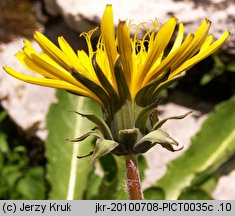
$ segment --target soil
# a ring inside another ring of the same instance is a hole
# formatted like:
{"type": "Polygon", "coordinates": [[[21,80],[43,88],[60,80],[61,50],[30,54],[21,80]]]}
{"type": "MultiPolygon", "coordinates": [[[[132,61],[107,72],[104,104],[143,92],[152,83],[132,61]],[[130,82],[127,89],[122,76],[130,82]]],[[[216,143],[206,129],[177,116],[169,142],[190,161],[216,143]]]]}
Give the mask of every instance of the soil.
{"type": "Polygon", "coordinates": [[[21,36],[27,38],[31,38],[32,36],[32,32],[37,28],[37,24],[33,9],[33,2],[35,1],[25,0],[4,0],[0,1],[0,12],[1,10],[0,17],[0,43],[5,43],[9,42],[15,38],[21,36]]]}

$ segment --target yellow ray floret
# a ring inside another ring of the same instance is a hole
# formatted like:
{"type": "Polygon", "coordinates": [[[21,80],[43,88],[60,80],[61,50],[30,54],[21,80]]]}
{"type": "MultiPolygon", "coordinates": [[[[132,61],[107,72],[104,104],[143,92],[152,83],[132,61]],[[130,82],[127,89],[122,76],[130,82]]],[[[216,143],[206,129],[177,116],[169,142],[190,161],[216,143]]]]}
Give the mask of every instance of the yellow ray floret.
{"type": "Polygon", "coordinates": [[[85,96],[93,99],[96,101],[100,104],[102,104],[102,102],[92,93],[88,90],[80,88],[62,80],[49,79],[45,78],[37,77],[33,77],[19,73],[13,69],[7,66],[5,66],[4,69],[7,73],[16,78],[25,82],[42,86],[53,87],[53,88],[64,89],[76,94],[85,96]]]}
{"type": "Polygon", "coordinates": [[[116,105],[121,104],[126,100],[130,100],[137,103],[142,106],[148,105],[159,91],[164,87],[166,87],[180,75],[184,74],[190,68],[219,49],[225,42],[229,36],[229,31],[225,31],[222,36],[213,42],[213,35],[208,34],[211,23],[208,19],[204,19],[202,23],[196,31],[187,35],[184,34],[185,29],[183,24],[181,23],[176,27],[178,20],[174,17],[170,18],[166,23],[160,26],[157,20],[153,21],[153,26],[149,28],[146,27],[145,23],[135,26],[130,22],[120,21],[115,34],[112,5],[107,5],[105,9],[101,22],[101,33],[95,50],[91,43],[91,37],[96,28],[87,33],[82,33],[86,41],[88,49],[88,53],[82,50],[75,52],[63,37],[58,37],[58,47],[40,32],[35,32],[34,38],[41,48],[43,52],[37,52],[28,40],[24,41],[24,48],[16,54],[17,59],[26,67],[32,71],[41,75],[43,77],[34,77],[22,74],[7,66],[4,68],[7,73],[16,78],[29,83],[68,90],[76,94],[92,98],[100,104],[103,108],[109,107],[115,98],[116,105]],[[141,29],[145,29],[145,33],[142,39],[138,38],[141,29]],[[176,29],[178,30],[172,46],[170,43],[176,29]],[[131,28],[135,27],[135,34],[131,36],[131,28]]]}

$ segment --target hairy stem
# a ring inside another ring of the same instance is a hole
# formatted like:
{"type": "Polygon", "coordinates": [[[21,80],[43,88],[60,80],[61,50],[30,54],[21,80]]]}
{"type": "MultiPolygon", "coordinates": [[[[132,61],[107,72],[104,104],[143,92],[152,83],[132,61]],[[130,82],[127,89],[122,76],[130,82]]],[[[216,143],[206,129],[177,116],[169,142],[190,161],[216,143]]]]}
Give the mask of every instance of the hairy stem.
{"type": "Polygon", "coordinates": [[[138,165],[137,160],[137,156],[135,155],[130,155],[126,156],[126,164],[127,182],[127,188],[129,195],[129,199],[132,200],[142,200],[144,199],[143,194],[141,187],[141,183],[140,181],[138,165]]]}

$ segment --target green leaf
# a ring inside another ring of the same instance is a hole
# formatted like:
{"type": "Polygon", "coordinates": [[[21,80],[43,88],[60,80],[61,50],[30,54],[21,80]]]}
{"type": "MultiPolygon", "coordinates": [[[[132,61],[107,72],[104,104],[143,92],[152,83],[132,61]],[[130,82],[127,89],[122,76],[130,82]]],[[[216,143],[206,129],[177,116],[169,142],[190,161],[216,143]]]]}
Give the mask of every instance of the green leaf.
{"type": "Polygon", "coordinates": [[[213,198],[205,191],[199,188],[188,188],[184,190],[180,195],[178,199],[181,200],[213,200],[213,198]]]}
{"type": "Polygon", "coordinates": [[[201,86],[202,85],[205,85],[212,81],[214,79],[222,74],[226,71],[226,66],[218,55],[214,54],[216,55],[212,55],[212,58],[214,61],[213,69],[203,75],[200,81],[201,86]]]}
{"type": "Polygon", "coordinates": [[[151,187],[147,189],[144,192],[144,198],[147,200],[164,200],[165,196],[163,189],[162,189],[158,187],[151,187]]]}
{"type": "Polygon", "coordinates": [[[2,123],[2,121],[6,119],[7,115],[7,112],[3,111],[1,111],[0,114],[0,123],[2,123]]]}
{"type": "Polygon", "coordinates": [[[87,190],[85,195],[85,199],[88,200],[100,199],[98,197],[99,193],[99,189],[102,182],[102,176],[97,175],[92,173],[90,176],[90,178],[87,186],[87,190]]]}
{"type": "Polygon", "coordinates": [[[17,164],[6,164],[3,168],[3,170],[1,172],[2,176],[5,180],[9,186],[9,187],[13,188],[18,180],[22,175],[21,168],[23,167],[21,167],[17,164]]]}
{"type": "MultiPolygon", "coordinates": [[[[117,178],[116,192],[116,196],[115,199],[118,200],[123,200],[128,199],[128,195],[125,188],[126,188],[126,166],[124,157],[120,156],[113,156],[116,162],[117,166],[116,175],[115,173],[115,178],[117,178]]],[[[109,192],[112,193],[112,191],[109,192]]]]}
{"type": "Polygon", "coordinates": [[[46,198],[46,191],[44,175],[44,170],[43,168],[38,166],[39,167],[34,167],[27,171],[26,175],[22,178],[19,181],[17,185],[17,190],[21,195],[22,196],[21,199],[28,199],[33,200],[37,199],[38,200],[42,200],[46,198]]]}
{"type": "Polygon", "coordinates": [[[217,169],[235,153],[235,114],[234,110],[235,104],[235,97],[232,97],[231,99],[220,104],[215,109],[204,123],[201,128],[198,134],[192,139],[192,143],[189,149],[185,152],[178,158],[169,164],[169,168],[165,176],[158,181],[156,185],[164,189],[166,195],[166,199],[177,199],[180,194],[185,188],[191,186],[192,182],[197,182],[196,180],[200,174],[206,172],[211,173],[217,169]]]}
{"type": "Polygon", "coordinates": [[[46,155],[48,163],[47,170],[48,179],[51,186],[51,190],[49,196],[50,199],[82,199],[86,188],[89,175],[93,168],[88,158],[82,159],[77,159],[77,156],[86,154],[95,148],[92,146],[93,139],[89,138],[79,143],[70,143],[65,140],[68,138],[81,136],[90,131],[95,125],[87,119],[69,112],[70,110],[87,111],[85,112],[100,114],[100,108],[96,103],[84,97],[75,96],[64,91],[59,90],[57,94],[58,103],[51,105],[47,118],[47,126],[49,134],[46,145],[46,155]]]}
{"type": "Polygon", "coordinates": [[[218,67],[214,68],[208,72],[203,75],[200,81],[200,85],[202,85],[202,86],[207,84],[217,77],[224,73],[224,69],[222,68],[216,68],[218,67]]]}
{"type": "Polygon", "coordinates": [[[233,62],[231,63],[229,63],[226,68],[229,72],[235,72],[235,63],[233,62]]]}
{"type": "Polygon", "coordinates": [[[125,180],[126,176],[125,167],[125,161],[124,157],[120,156],[115,156],[111,154],[109,154],[99,159],[100,163],[100,164],[104,174],[102,181],[102,182],[99,188],[99,192],[96,197],[96,199],[109,200],[113,199],[114,200],[121,199],[119,200],[127,199],[127,194],[124,188],[125,188],[125,180]]]}
{"type": "Polygon", "coordinates": [[[208,178],[204,181],[199,183],[201,184],[198,184],[198,187],[201,187],[199,188],[210,194],[213,192],[217,185],[219,178],[219,176],[215,175],[210,175],[209,178],[208,178]]]}
{"type": "Polygon", "coordinates": [[[9,151],[9,147],[7,141],[7,136],[4,132],[0,131],[0,153],[7,153],[9,151]]]}
{"type": "Polygon", "coordinates": [[[143,181],[145,177],[145,171],[147,168],[148,167],[147,162],[144,156],[144,155],[139,154],[137,160],[138,158],[138,164],[139,170],[140,180],[143,181]]]}
{"type": "Polygon", "coordinates": [[[1,111],[0,114],[0,153],[6,153],[10,150],[9,149],[7,141],[7,135],[8,134],[4,133],[2,126],[3,123],[4,125],[3,121],[6,119],[7,113],[5,111],[1,111]]]}

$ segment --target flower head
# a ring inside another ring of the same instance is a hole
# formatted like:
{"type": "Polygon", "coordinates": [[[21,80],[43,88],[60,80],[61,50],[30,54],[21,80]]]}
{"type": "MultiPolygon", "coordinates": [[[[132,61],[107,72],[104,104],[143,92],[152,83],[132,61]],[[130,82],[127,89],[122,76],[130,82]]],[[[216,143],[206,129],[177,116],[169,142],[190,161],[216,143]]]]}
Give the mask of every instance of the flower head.
{"type": "Polygon", "coordinates": [[[119,21],[115,35],[112,6],[107,4],[101,22],[101,32],[96,49],[93,49],[91,43],[91,37],[96,28],[87,33],[82,34],[85,38],[88,48],[88,54],[81,50],[75,52],[62,36],[58,38],[59,48],[42,34],[37,31],[33,36],[42,49],[43,53],[38,53],[33,47],[29,41],[25,40],[25,45],[23,49],[16,54],[17,59],[29,69],[43,76],[44,77],[34,77],[22,74],[7,66],[4,68],[6,72],[18,79],[34,84],[64,89],[79,95],[90,97],[102,106],[104,113],[104,117],[105,121],[95,118],[89,114],[80,114],[85,116],[97,124],[102,135],[92,132],[82,137],[85,138],[89,135],[95,135],[100,142],[104,140],[109,140],[108,144],[97,144],[97,146],[113,146],[105,151],[113,151],[117,154],[124,154],[144,152],[157,143],[162,145],[167,148],[172,150],[171,145],[176,143],[167,134],[159,129],[164,121],[159,121],[154,111],[157,105],[160,91],[164,89],[177,80],[184,76],[186,71],[197,63],[213,53],[225,42],[229,35],[229,31],[225,31],[221,37],[213,42],[213,35],[208,35],[211,22],[205,19],[195,33],[184,36],[184,25],[180,22],[173,46],[169,46],[177,25],[177,19],[173,17],[160,27],[157,21],[153,21],[153,28],[147,28],[144,23],[135,26],[125,21],[119,21]],[[145,28],[146,32],[142,39],[138,39],[138,34],[141,27],[145,28]],[[123,145],[127,142],[133,142],[133,146],[123,145]],[[135,28],[135,34],[131,36],[131,28],[135,28]]]}

